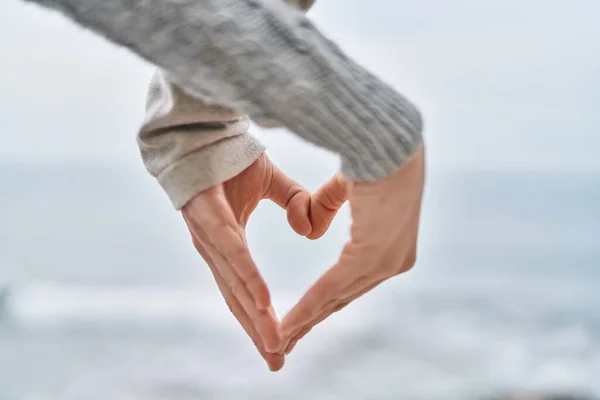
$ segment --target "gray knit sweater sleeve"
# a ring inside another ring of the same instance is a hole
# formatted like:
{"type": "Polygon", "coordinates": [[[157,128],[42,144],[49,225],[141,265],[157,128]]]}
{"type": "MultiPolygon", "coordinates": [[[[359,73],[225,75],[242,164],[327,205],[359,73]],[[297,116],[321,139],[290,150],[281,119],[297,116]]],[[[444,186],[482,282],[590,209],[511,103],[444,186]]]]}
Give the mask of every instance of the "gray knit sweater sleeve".
{"type": "Polygon", "coordinates": [[[71,19],[117,44],[124,46],[168,73],[169,79],[208,104],[215,102],[259,121],[276,121],[307,140],[339,154],[342,160],[342,172],[355,181],[377,180],[394,172],[421,144],[422,121],[418,110],[404,97],[349,58],[333,43],[324,37],[299,10],[279,0],[26,0],[58,10],[71,19]]]}

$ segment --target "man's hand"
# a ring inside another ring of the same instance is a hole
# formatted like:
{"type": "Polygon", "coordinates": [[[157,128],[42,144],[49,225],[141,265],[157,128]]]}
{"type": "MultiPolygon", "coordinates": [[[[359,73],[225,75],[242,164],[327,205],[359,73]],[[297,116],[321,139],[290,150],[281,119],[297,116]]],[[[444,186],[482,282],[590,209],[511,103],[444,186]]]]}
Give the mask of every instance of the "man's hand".
{"type": "MultiPolygon", "coordinates": [[[[325,207],[317,202],[311,206],[311,196],[302,186],[285,175],[264,154],[240,174],[195,196],[183,209],[182,213],[191,234],[194,245],[210,268],[218,286],[232,312],[251,338],[272,371],[283,368],[284,356],[276,353],[282,345],[278,319],[271,304],[269,291],[250,255],[245,236],[245,230],[249,217],[262,199],[270,199],[287,211],[288,222],[297,234],[314,239],[324,235],[339,207],[325,207]]],[[[335,185],[329,185],[330,189],[321,189],[321,197],[336,198],[335,185]]]]}
{"type": "Polygon", "coordinates": [[[282,324],[283,344],[279,352],[289,354],[297,342],[315,326],[333,313],[340,310],[357,298],[389,278],[407,271],[412,268],[416,261],[417,242],[425,171],[425,160],[424,149],[420,149],[401,169],[392,176],[378,182],[367,184],[344,184],[343,178],[333,179],[314,195],[312,204],[325,204],[326,209],[337,210],[344,201],[344,196],[331,199],[330,193],[346,193],[350,203],[352,220],[351,237],[345,246],[339,260],[325,275],[320,278],[283,320],[282,324]]]}

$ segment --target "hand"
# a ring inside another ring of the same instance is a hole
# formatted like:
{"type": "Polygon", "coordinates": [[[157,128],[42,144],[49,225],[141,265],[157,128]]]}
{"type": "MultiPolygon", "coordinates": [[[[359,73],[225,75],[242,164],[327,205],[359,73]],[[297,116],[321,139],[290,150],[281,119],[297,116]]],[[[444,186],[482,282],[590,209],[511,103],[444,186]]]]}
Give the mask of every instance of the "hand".
{"type": "MultiPolygon", "coordinates": [[[[334,189],[328,187],[327,192],[346,193],[350,203],[352,220],[351,237],[345,246],[337,263],[324,275],[319,279],[282,321],[283,344],[279,352],[289,354],[299,340],[303,337],[316,325],[354,300],[389,278],[407,271],[413,267],[416,261],[417,242],[425,172],[425,160],[424,149],[420,149],[401,169],[392,176],[374,183],[353,185],[346,181],[345,188],[334,189]]],[[[337,198],[334,203],[328,204],[328,209],[337,209],[343,202],[345,198],[337,198]]],[[[336,179],[338,186],[344,186],[344,178],[336,179]]]]}
{"type": "MultiPolygon", "coordinates": [[[[285,357],[275,353],[281,346],[279,323],[271,303],[269,291],[250,255],[246,241],[245,230],[249,217],[262,199],[270,199],[287,211],[288,222],[296,233],[314,239],[324,235],[337,211],[337,208],[326,208],[318,202],[311,205],[311,196],[302,186],[285,175],[264,154],[240,174],[195,196],[183,209],[182,213],[191,234],[194,245],[208,265],[229,308],[248,334],[272,371],[282,369],[285,357]]],[[[319,192],[321,198],[336,198],[336,185],[330,184],[324,186],[319,192]]]]}

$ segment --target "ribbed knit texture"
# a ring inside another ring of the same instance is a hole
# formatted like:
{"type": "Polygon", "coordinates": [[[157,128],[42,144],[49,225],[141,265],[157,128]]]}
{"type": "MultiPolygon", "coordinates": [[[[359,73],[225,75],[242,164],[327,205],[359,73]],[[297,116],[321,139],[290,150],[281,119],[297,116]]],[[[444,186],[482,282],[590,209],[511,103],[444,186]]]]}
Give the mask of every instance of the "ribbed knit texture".
{"type": "Polygon", "coordinates": [[[208,103],[216,103],[260,120],[276,121],[311,142],[340,154],[342,161],[342,172],[354,181],[368,181],[382,178],[394,172],[421,144],[422,121],[418,110],[408,100],[346,56],[337,46],[323,36],[298,9],[279,0],[25,0],[56,9],[78,23],[129,49],[167,72],[171,80],[190,93],[208,103]]]}

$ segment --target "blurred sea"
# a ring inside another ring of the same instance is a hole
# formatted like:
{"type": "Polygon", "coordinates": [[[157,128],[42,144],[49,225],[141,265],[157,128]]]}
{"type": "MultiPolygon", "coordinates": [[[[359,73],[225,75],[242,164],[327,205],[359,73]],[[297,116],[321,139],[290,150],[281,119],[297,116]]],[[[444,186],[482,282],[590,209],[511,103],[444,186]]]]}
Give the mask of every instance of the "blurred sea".
{"type": "MultiPolygon", "coordinates": [[[[432,171],[429,178],[424,210],[420,258],[416,269],[381,286],[314,330],[297,347],[281,373],[271,374],[228,312],[202,260],[194,252],[180,216],[172,211],[156,184],[138,170],[116,167],[0,164],[0,400],[80,399],[84,400],[301,399],[477,399],[504,392],[579,392],[600,396],[600,172],[516,171],[432,171]]],[[[286,227],[284,215],[275,205],[261,205],[249,227],[251,249],[273,291],[276,308],[282,315],[336,258],[345,239],[350,219],[344,211],[325,238],[314,243],[297,237],[286,227]]],[[[301,180],[314,189],[317,179],[308,175],[301,180]]]]}

